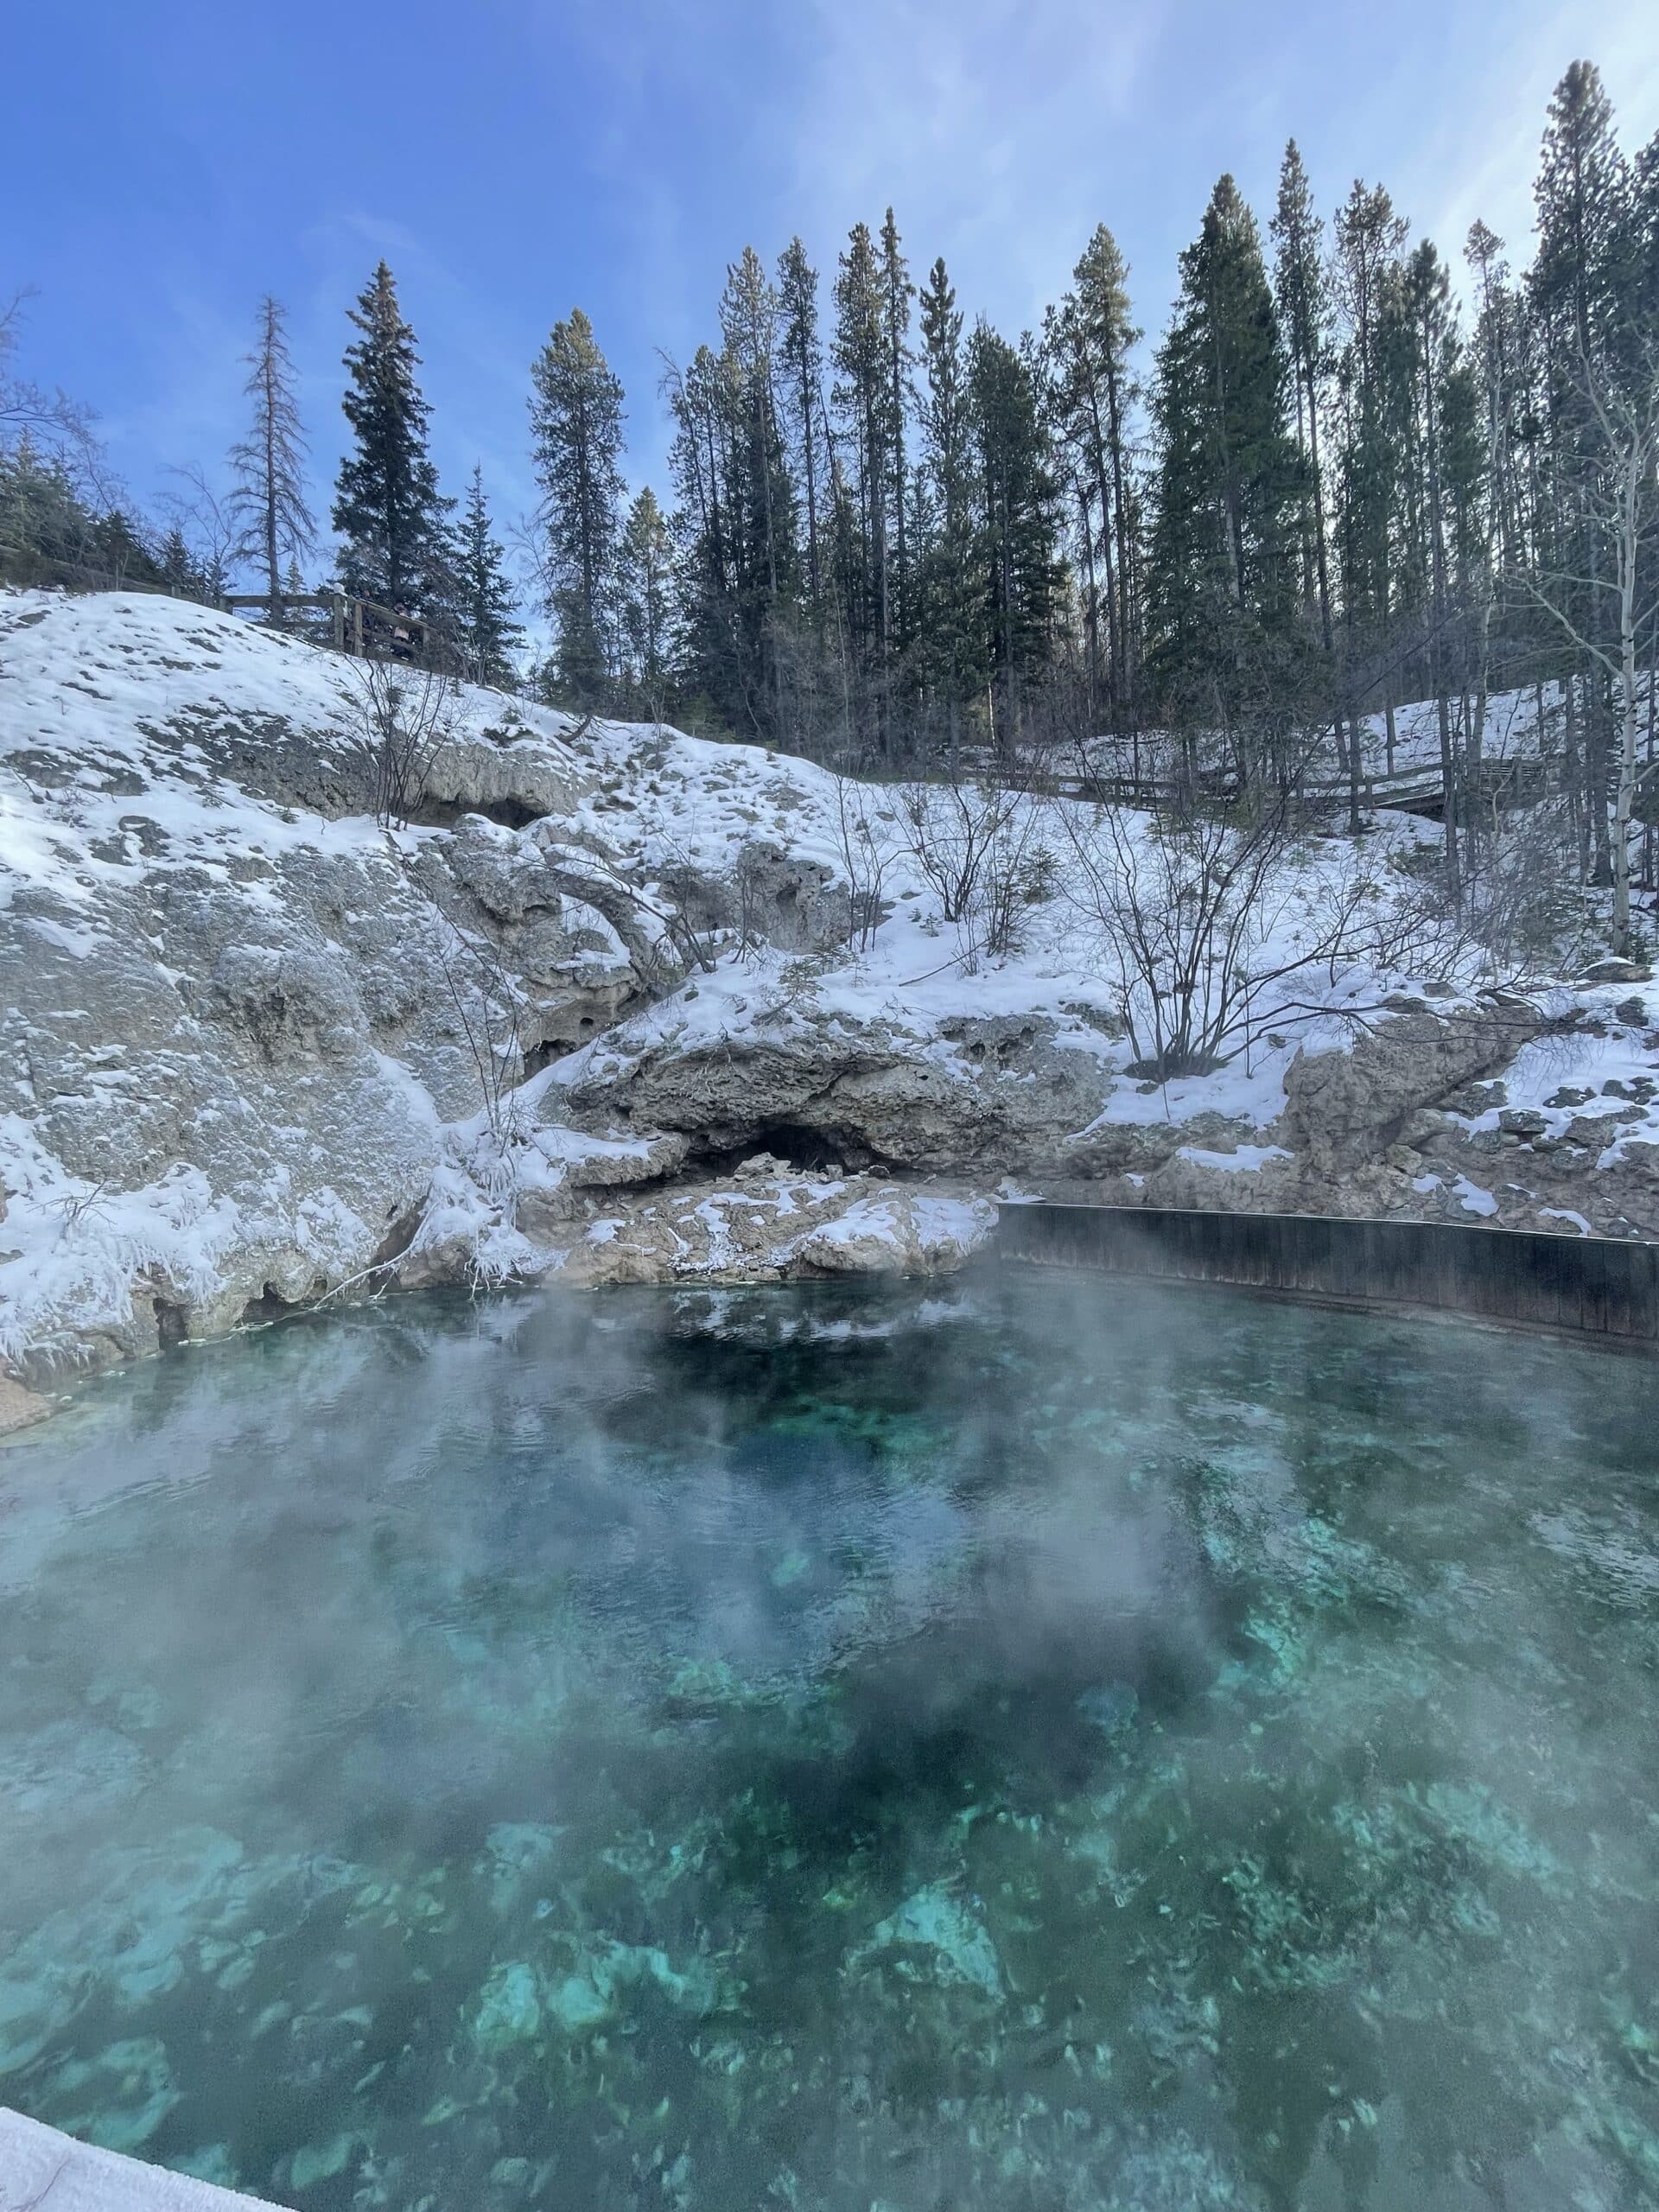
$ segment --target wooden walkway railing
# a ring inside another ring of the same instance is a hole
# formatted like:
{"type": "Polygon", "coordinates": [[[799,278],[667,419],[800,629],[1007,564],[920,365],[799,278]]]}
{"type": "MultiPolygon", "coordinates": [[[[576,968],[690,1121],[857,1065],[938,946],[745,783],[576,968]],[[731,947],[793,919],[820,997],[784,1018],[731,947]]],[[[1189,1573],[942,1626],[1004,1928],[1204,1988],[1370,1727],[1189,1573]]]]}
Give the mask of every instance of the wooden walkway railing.
{"type": "MultiPolygon", "coordinates": [[[[426,658],[432,646],[430,626],[423,617],[333,588],[309,592],[282,592],[275,599],[284,620],[289,613],[324,615],[327,623],[305,626],[310,640],[360,658],[426,658]]],[[[55,587],[74,593],[116,592],[170,597],[187,604],[206,606],[227,612],[270,611],[273,602],[269,592],[206,594],[113,570],[36,557],[29,563],[29,586],[55,587]]]]}
{"type": "MultiPolygon", "coordinates": [[[[372,658],[372,643],[381,634],[391,645],[391,657],[404,657],[397,647],[406,645],[409,658],[423,656],[429,645],[429,625],[422,617],[334,589],[308,593],[280,593],[276,602],[285,616],[289,610],[318,610],[329,616],[329,642],[335,650],[372,658]]],[[[269,613],[274,601],[269,593],[220,594],[215,604],[225,611],[262,608],[269,613]]]]}

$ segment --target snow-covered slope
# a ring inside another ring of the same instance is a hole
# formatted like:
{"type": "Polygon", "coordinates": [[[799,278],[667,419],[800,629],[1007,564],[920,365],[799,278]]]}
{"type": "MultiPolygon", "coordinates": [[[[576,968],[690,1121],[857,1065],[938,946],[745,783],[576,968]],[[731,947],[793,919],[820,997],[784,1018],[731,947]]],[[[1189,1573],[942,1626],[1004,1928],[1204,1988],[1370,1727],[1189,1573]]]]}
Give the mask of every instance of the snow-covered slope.
{"type": "MultiPolygon", "coordinates": [[[[359,665],[206,610],[151,596],[0,594],[0,1359],[28,1377],[364,1287],[557,1268],[581,1280],[684,1274],[711,1280],[881,1264],[951,1265],[985,1233],[983,1194],[1011,1173],[1027,1189],[1088,1177],[1115,1201],[1349,1206],[1655,1230],[1653,1046],[1646,1000],[1629,982],[1520,1003],[1481,997],[1467,965],[1415,983],[1395,918],[1410,826],[1353,848],[1314,839],[1281,862],[1250,935],[1249,957],[1265,977],[1250,1036],[1209,1072],[1159,1083],[1135,1074],[1136,1001],[1086,893],[1090,810],[1029,799],[1006,811],[990,874],[962,902],[945,879],[964,827],[946,798],[843,781],[799,760],[655,728],[583,721],[464,686],[454,694],[412,827],[376,825],[359,665]],[[1296,963],[1340,907],[1352,925],[1317,969],[1296,963]],[[1504,1097],[1465,1090],[1525,1049],[1504,1097]],[[933,866],[917,855],[916,806],[936,807],[933,866]]],[[[1152,825],[1127,821],[1131,853],[1157,855],[1152,825]]]]}

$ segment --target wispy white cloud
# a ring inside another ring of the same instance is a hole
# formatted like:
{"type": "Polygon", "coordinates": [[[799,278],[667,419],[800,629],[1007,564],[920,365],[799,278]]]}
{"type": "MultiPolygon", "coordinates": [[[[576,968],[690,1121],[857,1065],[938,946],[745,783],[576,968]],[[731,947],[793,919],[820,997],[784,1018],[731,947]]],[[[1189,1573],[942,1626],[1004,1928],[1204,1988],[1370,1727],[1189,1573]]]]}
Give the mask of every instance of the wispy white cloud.
{"type": "MultiPolygon", "coordinates": [[[[293,229],[274,241],[262,219],[204,243],[167,221],[168,202],[88,194],[86,215],[146,269],[119,325],[73,261],[20,263],[51,293],[29,336],[66,342],[29,363],[103,401],[118,461],[148,491],[167,461],[213,461],[239,427],[239,371],[255,299],[270,283],[289,299],[321,505],[339,449],[345,311],[380,252],[390,257],[423,346],[438,458],[450,490],[478,457],[505,518],[531,504],[524,408],[530,359],[555,316],[586,307],[628,391],[631,461],[636,478],[661,480],[667,432],[657,396],[661,349],[682,358],[712,329],[723,269],[747,242],[770,257],[798,231],[828,278],[851,223],[894,207],[916,273],[943,252],[964,307],[1016,332],[1058,295],[1094,224],[1109,222],[1129,258],[1137,317],[1156,340],[1214,177],[1230,169],[1266,218],[1286,137],[1297,136],[1327,208],[1357,174],[1388,183],[1400,206],[1457,265],[1468,223],[1480,213],[1524,260],[1529,246],[1532,179],[1549,90],[1577,53],[1600,61],[1629,145],[1659,126],[1659,45],[1652,0],[1391,0],[1386,16],[1294,0],[496,0],[467,14],[470,102],[429,144],[442,189],[410,177],[408,129],[365,109],[357,131],[296,164],[285,205],[293,229]]],[[[215,145],[245,125],[281,133],[289,121],[252,73],[235,89],[246,113],[222,112],[223,85],[179,90],[181,60],[161,87],[177,131],[198,131],[212,91],[215,145]]]]}

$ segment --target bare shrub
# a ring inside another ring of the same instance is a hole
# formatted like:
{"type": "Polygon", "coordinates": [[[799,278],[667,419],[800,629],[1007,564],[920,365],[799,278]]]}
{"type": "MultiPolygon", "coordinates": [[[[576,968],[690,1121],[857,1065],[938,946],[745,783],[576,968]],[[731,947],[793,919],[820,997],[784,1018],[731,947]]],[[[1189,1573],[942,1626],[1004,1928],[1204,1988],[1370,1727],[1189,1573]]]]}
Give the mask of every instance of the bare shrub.
{"type": "Polygon", "coordinates": [[[464,931],[447,916],[441,916],[432,946],[448,998],[478,1080],[486,1123],[495,1154],[504,1160],[522,1135],[519,1089],[524,1065],[521,992],[493,940],[480,931],[464,931]]]}
{"type": "Polygon", "coordinates": [[[1024,796],[1017,787],[988,780],[912,784],[898,793],[899,814],[904,843],[939,902],[944,918],[954,925],[969,920],[988,861],[1022,804],[1024,796]]]}
{"type": "Polygon", "coordinates": [[[1067,893],[1098,933],[1135,1059],[1130,1071],[1159,1081],[1211,1072],[1246,1052],[1266,1033],[1334,1016],[1362,1027],[1380,1005],[1346,1002],[1336,1008],[1322,993],[1350,969],[1446,978],[1468,964],[1471,943],[1466,920],[1437,901],[1402,897],[1380,880],[1381,849],[1330,842],[1312,868],[1290,804],[1276,798],[1249,813],[1195,810],[1152,818],[1116,804],[1065,809],[1062,815],[1074,858],[1067,893]]]}
{"type": "Polygon", "coordinates": [[[848,944],[850,950],[868,952],[884,913],[883,885],[895,853],[890,827],[893,817],[890,794],[838,774],[834,777],[839,853],[849,887],[848,944]]]}
{"type": "Polygon", "coordinates": [[[375,817],[384,827],[403,829],[425,795],[427,779],[437,754],[454,734],[455,689],[452,679],[435,671],[379,659],[351,661],[347,669],[356,710],[355,739],[371,769],[375,817]]]}

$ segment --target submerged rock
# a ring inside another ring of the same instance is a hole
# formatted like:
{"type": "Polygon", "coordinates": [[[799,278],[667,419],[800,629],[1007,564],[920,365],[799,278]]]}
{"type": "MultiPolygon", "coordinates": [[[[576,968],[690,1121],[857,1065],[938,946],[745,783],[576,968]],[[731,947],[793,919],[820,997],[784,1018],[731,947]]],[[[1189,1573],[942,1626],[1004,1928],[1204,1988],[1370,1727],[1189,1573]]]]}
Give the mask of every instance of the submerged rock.
{"type": "Polygon", "coordinates": [[[914,1892],[894,1913],[877,1924],[866,1942],[852,1953],[849,1963],[855,1967],[881,1957],[903,1977],[914,1979],[918,1972],[944,1983],[975,1988],[998,2003],[1005,1995],[1002,1968],[994,1945],[982,1922],[941,1884],[914,1892]]]}

